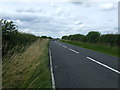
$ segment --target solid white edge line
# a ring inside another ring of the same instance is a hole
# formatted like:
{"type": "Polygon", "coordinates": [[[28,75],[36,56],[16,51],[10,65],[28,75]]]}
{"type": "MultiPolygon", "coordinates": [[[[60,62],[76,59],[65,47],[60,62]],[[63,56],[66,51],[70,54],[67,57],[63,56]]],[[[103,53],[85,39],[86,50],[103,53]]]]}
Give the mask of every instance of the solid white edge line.
{"type": "Polygon", "coordinates": [[[53,71],[52,65],[51,52],[49,48],[49,50],[50,62],[51,75],[52,81],[52,86],[53,90],[55,90],[55,83],[53,71]]]}
{"type": "Polygon", "coordinates": [[[68,49],[70,50],[78,54],[80,53],[70,48],[68,49]]]}
{"type": "Polygon", "coordinates": [[[93,59],[89,57],[86,58],[96,63],[109,69],[119,74],[120,74],[120,72],[119,71],[112,68],[100,62],[93,59]]]}

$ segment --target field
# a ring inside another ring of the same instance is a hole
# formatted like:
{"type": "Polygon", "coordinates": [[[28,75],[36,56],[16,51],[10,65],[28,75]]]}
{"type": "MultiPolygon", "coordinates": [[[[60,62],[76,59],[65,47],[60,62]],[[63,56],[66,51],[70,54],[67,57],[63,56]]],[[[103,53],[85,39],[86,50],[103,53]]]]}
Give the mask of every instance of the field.
{"type": "Polygon", "coordinates": [[[3,88],[51,88],[51,82],[49,66],[49,61],[48,50],[48,46],[49,40],[47,39],[39,39],[28,47],[26,47],[25,51],[21,53],[16,53],[10,58],[5,57],[3,61],[3,69],[2,76],[3,76],[2,80],[2,84],[3,88]]]}
{"type": "Polygon", "coordinates": [[[102,44],[95,44],[83,42],[76,41],[68,40],[60,40],[63,42],[74,45],[85,48],[90,49],[104,53],[111,55],[120,57],[120,55],[118,53],[118,47],[117,46],[115,47],[116,46],[112,47],[110,45],[102,44]]]}

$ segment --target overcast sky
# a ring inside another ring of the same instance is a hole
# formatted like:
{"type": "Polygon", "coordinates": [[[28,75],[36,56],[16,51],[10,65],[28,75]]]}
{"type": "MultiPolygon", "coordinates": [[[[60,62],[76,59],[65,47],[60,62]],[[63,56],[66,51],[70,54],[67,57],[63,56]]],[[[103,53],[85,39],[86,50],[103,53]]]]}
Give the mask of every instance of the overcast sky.
{"type": "Polygon", "coordinates": [[[86,35],[89,31],[98,31],[102,33],[102,34],[111,33],[117,33],[118,31],[118,3],[116,2],[92,2],[48,2],[30,2],[1,2],[0,5],[0,16],[3,16],[1,18],[9,20],[13,20],[18,27],[21,32],[25,32],[34,34],[38,36],[47,35],[47,36],[51,36],[55,38],[59,38],[63,36],[63,35],[76,34],[82,34],[86,35]]]}

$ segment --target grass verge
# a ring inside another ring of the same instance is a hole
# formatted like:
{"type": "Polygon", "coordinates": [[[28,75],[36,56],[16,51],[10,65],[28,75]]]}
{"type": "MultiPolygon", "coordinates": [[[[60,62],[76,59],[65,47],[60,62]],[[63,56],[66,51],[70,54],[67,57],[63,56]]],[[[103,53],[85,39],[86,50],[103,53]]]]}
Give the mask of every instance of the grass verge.
{"type": "Polygon", "coordinates": [[[118,47],[112,47],[108,45],[94,44],[89,43],[85,43],[77,41],[65,40],[59,40],[65,43],[71,44],[77,46],[84,48],[90,49],[96,51],[97,51],[111,55],[115,56],[120,57],[120,55],[118,53],[118,47]]]}
{"type": "Polygon", "coordinates": [[[3,63],[2,84],[3,88],[51,88],[51,79],[49,67],[49,63],[48,48],[48,44],[49,40],[45,39],[39,39],[28,47],[26,49],[23,53],[18,53],[14,54],[11,58],[4,58],[3,63]]]}

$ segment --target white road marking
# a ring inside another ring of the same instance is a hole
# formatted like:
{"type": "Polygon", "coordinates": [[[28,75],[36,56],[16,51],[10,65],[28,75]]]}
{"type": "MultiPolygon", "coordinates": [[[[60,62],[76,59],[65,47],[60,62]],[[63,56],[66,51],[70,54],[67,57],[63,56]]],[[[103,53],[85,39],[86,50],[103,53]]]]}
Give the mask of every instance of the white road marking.
{"type": "Polygon", "coordinates": [[[70,50],[78,54],[80,53],[70,48],[68,49],[70,50]]]}
{"type": "Polygon", "coordinates": [[[50,62],[51,72],[52,82],[52,86],[53,90],[55,90],[55,83],[53,71],[52,65],[51,52],[49,48],[49,50],[50,62]]]}
{"type": "Polygon", "coordinates": [[[55,65],[55,68],[57,68],[57,65],[55,65]]]}
{"type": "Polygon", "coordinates": [[[53,42],[57,43],[59,42],[55,41],[53,42]]]}
{"type": "Polygon", "coordinates": [[[65,48],[67,48],[67,46],[61,45],[65,48]]]}
{"type": "Polygon", "coordinates": [[[112,68],[100,62],[93,59],[89,57],[86,58],[96,63],[109,69],[119,74],[120,74],[120,72],[119,71],[112,68]]]}

